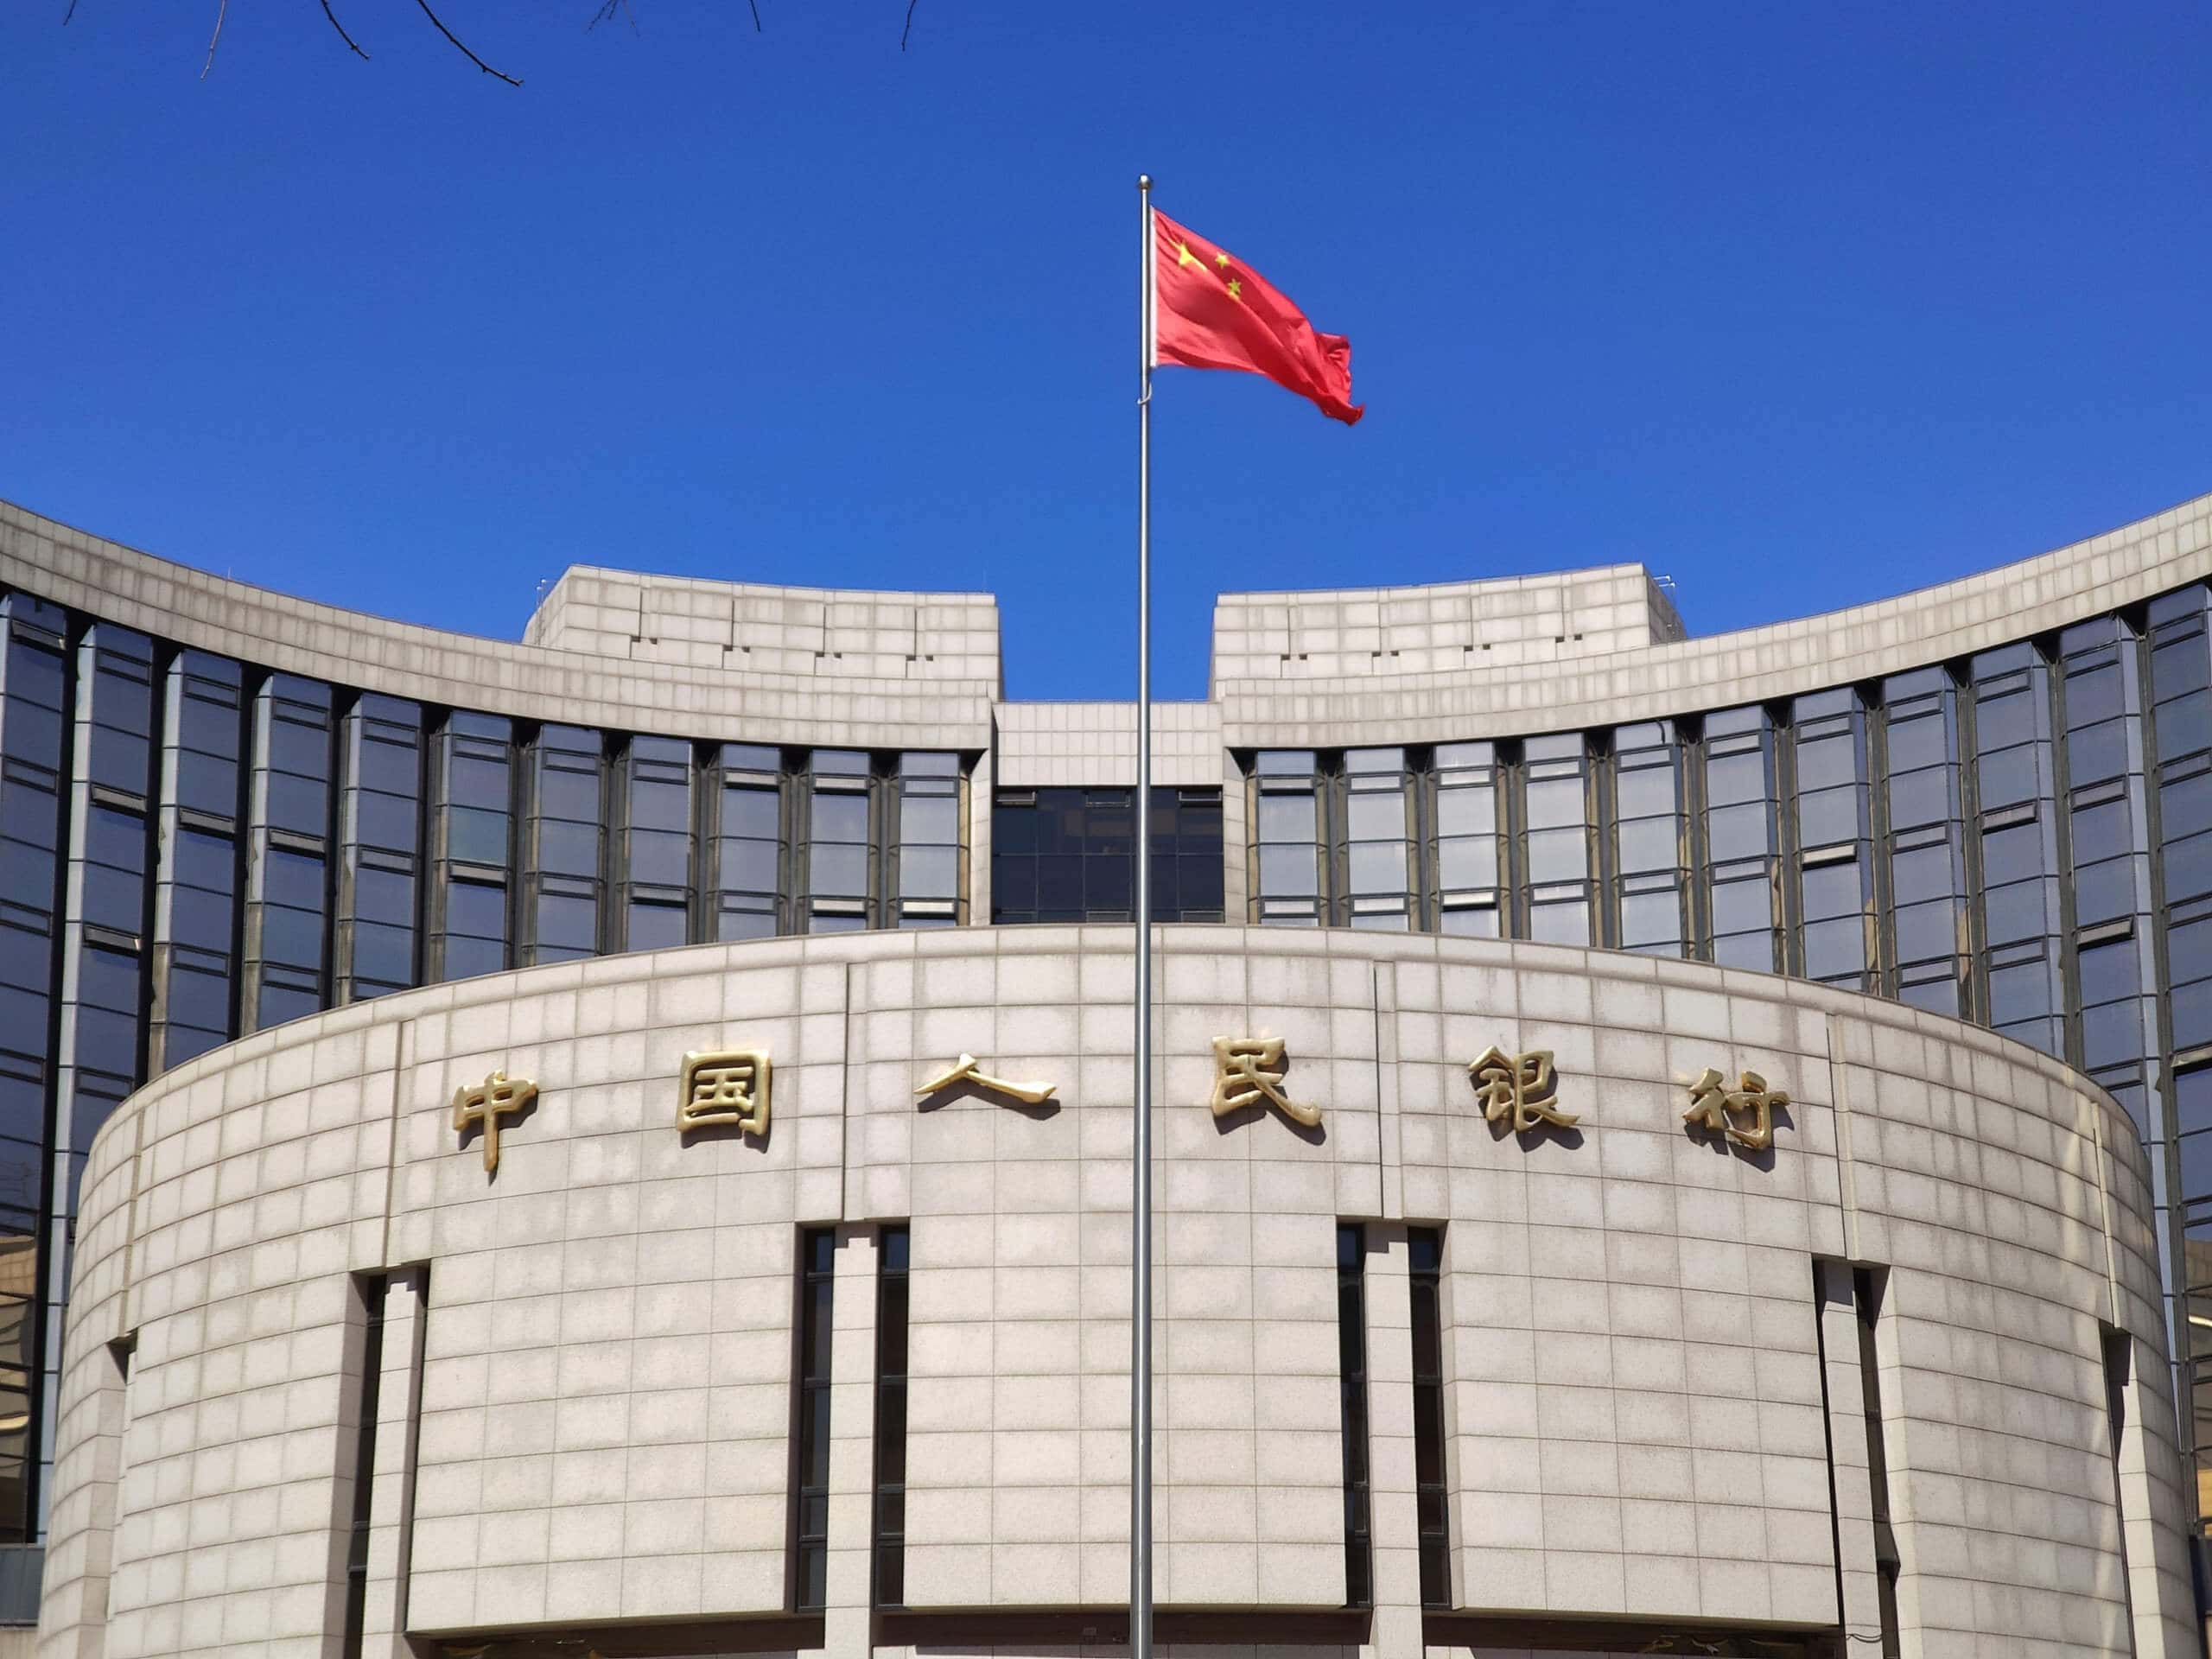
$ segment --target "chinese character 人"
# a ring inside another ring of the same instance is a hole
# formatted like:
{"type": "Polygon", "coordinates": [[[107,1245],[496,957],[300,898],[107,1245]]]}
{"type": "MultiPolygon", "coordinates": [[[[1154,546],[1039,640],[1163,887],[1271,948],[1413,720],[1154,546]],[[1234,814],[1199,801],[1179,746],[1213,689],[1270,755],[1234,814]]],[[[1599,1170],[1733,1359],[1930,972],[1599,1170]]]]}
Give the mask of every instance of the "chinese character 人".
{"type": "Polygon", "coordinates": [[[1053,1095],[1055,1084],[1041,1081],[1012,1081],[981,1073],[977,1058],[963,1051],[954,1065],[915,1090],[916,1096],[927,1097],[963,1082],[973,1083],[977,1088],[1030,1105],[1044,1104],[1053,1095]]]}
{"type": "Polygon", "coordinates": [[[1727,1141],[1751,1151],[1764,1151],[1772,1145],[1774,1109],[1789,1104],[1790,1096],[1784,1091],[1769,1089],[1761,1074],[1743,1071],[1738,1089],[1726,1089],[1719,1071],[1707,1067],[1689,1088],[1691,1105],[1684,1113],[1685,1122],[1693,1128],[1723,1135],[1727,1141]],[[1752,1118],[1749,1128],[1738,1128],[1733,1117],[1747,1114],[1752,1118]]]}
{"type": "Polygon", "coordinates": [[[735,1126],[747,1135],[766,1135],[770,1120],[771,1062],[765,1049],[687,1052],[680,1075],[679,1133],[710,1127],[735,1126]]]}
{"type": "Polygon", "coordinates": [[[1317,1106],[1295,1104],[1282,1090],[1287,1065],[1285,1039],[1217,1038],[1213,1040],[1217,1072],[1210,1103],[1213,1116],[1219,1117],[1243,1107],[1272,1103],[1294,1122],[1309,1128],[1319,1126],[1322,1110],[1317,1106]]]}
{"type": "Polygon", "coordinates": [[[457,1134],[465,1135],[471,1126],[480,1127],[483,1165],[487,1174],[496,1173],[499,1160],[501,1118],[520,1114],[534,1099],[538,1089],[533,1081],[510,1082],[503,1070],[492,1071],[482,1084],[458,1088],[452,1100],[453,1126],[457,1134]]]}
{"type": "Polygon", "coordinates": [[[1553,1051],[1537,1051],[1510,1056],[1493,1045],[1469,1065],[1469,1072],[1484,1108],[1485,1121],[1494,1125],[1506,1121],[1516,1133],[1526,1133],[1542,1122],[1563,1128],[1573,1126],[1580,1117],[1554,1109],[1556,1084],[1553,1051]]]}

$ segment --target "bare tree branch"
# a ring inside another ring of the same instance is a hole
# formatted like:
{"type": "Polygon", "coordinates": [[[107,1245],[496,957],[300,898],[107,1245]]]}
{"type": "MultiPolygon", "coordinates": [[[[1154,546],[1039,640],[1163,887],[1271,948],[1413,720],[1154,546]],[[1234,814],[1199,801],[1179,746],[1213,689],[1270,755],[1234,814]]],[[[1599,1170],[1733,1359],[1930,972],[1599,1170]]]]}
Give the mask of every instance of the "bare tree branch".
{"type": "Polygon", "coordinates": [[[211,69],[227,10],[227,0],[219,0],[218,15],[200,78],[203,81],[211,69]]]}
{"type": "Polygon", "coordinates": [[[70,0],[62,22],[66,27],[73,16],[77,3],[77,0],[70,0]]]}
{"type": "Polygon", "coordinates": [[[749,0],[753,16],[756,29],[756,33],[762,32],[760,17],[758,8],[758,0],[749,0]]]}
{"type": "Polygon", "coordinates": [[[483,72],[518,88],[524,84],[521,80],[494,69],[478,56],[450,31],[431,8],[427,0],[417,0],[417,4],[446,39],[483,72]]]}
{"type": "Polygon", "coordinates": [[[365,60],[368,60],[369,56],[347,33],[336,17],[331,4],[331,0],[321,0],[321,7],[333,28],[353,52],[365,60]]]}
{"type": "Polygon", "coordinates": [[[900,48],[903,54],[906,49],[913,16],[918,0],[909,0],[900,41],[900,48]]]}
{"type": "Polygon", "coordinates": [[[641,35],[630,0],[602,0],[597,10],[587,25],[587,33],[595,29],[600,23],[611,22],[619,15],[625,16],[629,22],[634,35],[641,35]]]}

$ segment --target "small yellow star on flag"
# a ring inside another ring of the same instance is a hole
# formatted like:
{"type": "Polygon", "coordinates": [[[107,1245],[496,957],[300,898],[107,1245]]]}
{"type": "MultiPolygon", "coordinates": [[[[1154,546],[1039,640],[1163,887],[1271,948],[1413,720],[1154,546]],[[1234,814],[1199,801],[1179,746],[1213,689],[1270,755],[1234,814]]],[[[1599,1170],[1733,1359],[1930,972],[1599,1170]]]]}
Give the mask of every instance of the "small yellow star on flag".
{"type": "Polygon", "coordinates": [[[1178,243],[1178,266],[1186,266],[1198,263],[1190,251],[1186,244],[1178,243]]]}
{"type": "Polygon", "coordinates": [[[1230,257],[1225,253],[1217,253],[1216,263],[1218,267],[1226,268],[1230,264],[1230,257]]]}
{"type": "Polygon", "coordinates": [[[1241,282],[1236,279],[1230,279],[1227,284],[1228,295],[1233,299],[1241,300],[1241,282]]]}

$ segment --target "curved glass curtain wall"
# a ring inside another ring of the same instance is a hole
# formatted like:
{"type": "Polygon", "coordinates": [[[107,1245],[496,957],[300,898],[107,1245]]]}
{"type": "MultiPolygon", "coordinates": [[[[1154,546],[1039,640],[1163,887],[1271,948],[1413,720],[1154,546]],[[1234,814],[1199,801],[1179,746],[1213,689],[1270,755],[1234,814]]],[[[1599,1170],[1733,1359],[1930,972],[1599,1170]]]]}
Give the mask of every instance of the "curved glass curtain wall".
{"type": "MultiPolygon", "coordinates": [[[[0,1547],[39,1538],[77,1186],[93,1132],[145,1078],[231,1039],[308,1013],[416,985],[619,950],[854,928],[954,925],[967,920],[967,756],[951,753],[820,750],[670,738],[526,721],[350,690],[175,645],[22,594],[0,594],[0,1547]]],[[[17,1570],[0,1549],[0,1622],[34,1614],[36,1571],[17,1570]]]]}
{"type": "Polygon", "coordinates": [[[1969,1018],[2077,1065],[2106,1087],[2134,1118],[2153,1170],[2184,1427],[2195,1438],[2199,1516],[2212,1516],[2212,652],[2202,583],[2113,616],[1860,685],[1596,730],[1407,747],[1255,751],[1240,755],[1248,789],[1249,920],[1261,925],[1381,926],[1592,944],[1777,971],[1969,1018]],[[1415,857],[1406,861],[1392,835],[1402,801],[1415,857]]]}

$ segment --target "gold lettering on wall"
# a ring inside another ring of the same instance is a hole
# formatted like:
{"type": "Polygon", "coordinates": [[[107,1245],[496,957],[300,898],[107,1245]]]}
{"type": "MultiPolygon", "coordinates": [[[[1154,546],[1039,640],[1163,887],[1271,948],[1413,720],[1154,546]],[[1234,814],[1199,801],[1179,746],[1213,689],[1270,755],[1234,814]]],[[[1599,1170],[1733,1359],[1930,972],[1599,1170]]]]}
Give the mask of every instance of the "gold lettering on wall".
{"type": "Polygon", "coordinates": [[[1772,1145],[1774,1109],[1789,1104],[1790,1096],[1784,1091],[1769,1089],[1764,1077],[1755,1071],[1743,1071],[1738,1088],[1727,1089],[1718,1069],[1707,1067],[1689,1087],[1690,1104],[1683,1117],[1692,1129],[1724,1135],[1728,1141],[1751,1151],[1764,1151],[1772,1145]],[[1748,1115],[1750,1126],[1739,1129],[1734,1119],[1748,1115]]]}
{"type": "Polygon", "coordinates": [[[1541,1123],[1566,1128],[1578,1123],[1580,1114],[1566,1114],[1555,1109],[1556,1082],[1553,1051],[1535,1051],[1510,1056],[1493,1045],[1468,1066],[1469,1073],[1484,1111],[1485,1121],[1494,1125],[1507,1122],[1515,1133],[1527,1133],[1541,1123]]]}
{"type": "Polygon", "coordinates": [[[746,1134],[766,1136],[770,1122],[772,1062],[766,1049],[687,1052],[681,1069],[677,1125],[680,1134],[710,1127],[734,1126],[746,1134]]]}
{"type": "Polygon", "coordinates": [[[917,1097],[926,1097],[966,1082],[986,1092],[1000,1095],[1019,1103],[1033,1105],[1044,1103],[1053,1096],[1055,1085],[1048,1082],[1007,1080],[980,1072],[980,1063],[973,1055],[963,1052],[953,1066],[915,1089],[917,1097]]]}
{"type": "Polygon", "coordinates": [[[510,1081],[502,1069],[492,1071],[482,1084],[458,1088],[452,1100],[453,1126],[457,1135],[464,1135],[471,1126],[480,1127],[483,1166],[487,1174],[496,1173],[499,1161],[501,1119],[520,1114],[535,1099],[538,1085],[528,1080],[510,1081]]]}
{"type": "Polygon", "coordinates": [[[1279,1038],[1216,1038],[1213,1042],[1217,1073],[1210,1103],[1216,1118],[1245,1107],[1270,1103],[1294,1122],[1310,1128],[1319,1125],[1321,1108],[1294,1103],[1283,1091],[1287,1066],[1285,1039],[1279,1038]]]}

